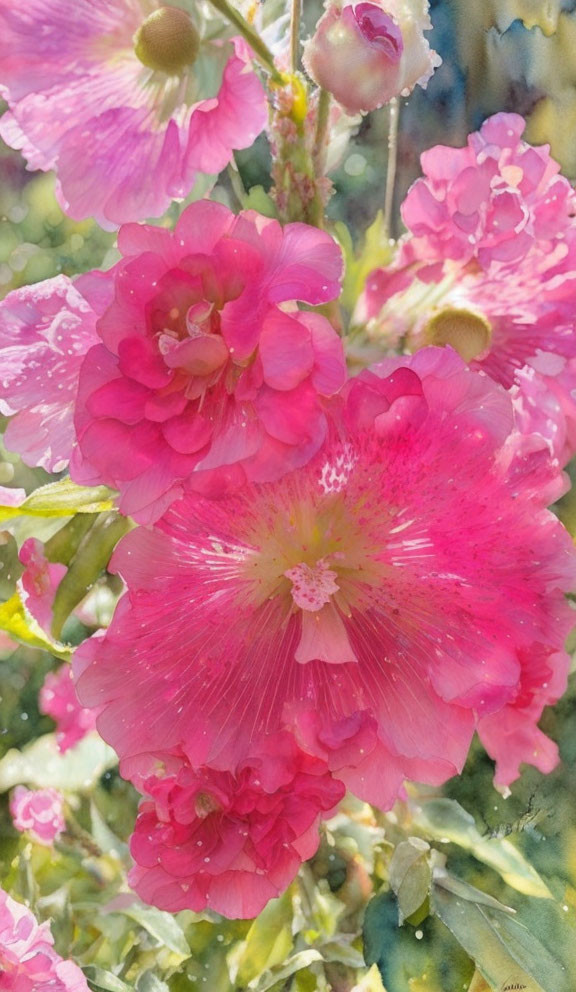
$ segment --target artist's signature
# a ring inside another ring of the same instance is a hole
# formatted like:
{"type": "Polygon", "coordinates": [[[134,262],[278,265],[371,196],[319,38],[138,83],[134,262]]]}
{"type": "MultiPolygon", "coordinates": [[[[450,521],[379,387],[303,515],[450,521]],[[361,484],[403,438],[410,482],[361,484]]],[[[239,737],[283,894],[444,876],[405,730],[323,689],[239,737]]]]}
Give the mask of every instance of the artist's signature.
{"type": "Polygon", "coordinates": [[[501,987],[500,992],[530,992],[530,987],[520,980],[508,979],[501,987]]]}

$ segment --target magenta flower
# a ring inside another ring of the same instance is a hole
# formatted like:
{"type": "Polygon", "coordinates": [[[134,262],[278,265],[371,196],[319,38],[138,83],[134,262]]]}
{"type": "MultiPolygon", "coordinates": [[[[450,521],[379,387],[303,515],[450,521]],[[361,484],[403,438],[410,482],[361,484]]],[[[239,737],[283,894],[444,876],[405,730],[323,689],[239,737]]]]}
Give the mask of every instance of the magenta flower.
{"type": "Polygon", "coordinates": [[[230,918],[254,918],[271,898],[278,896],[294,878],[301,863],[315,853],[319,841],[318,828],[319,816],[334,807],[346,791],[341,782],[333,779],[324,763],[299,750],[287,733],[267,740],[260,749],[241,762],[234,773],[206,767],[194,768],[185,762],[176,773],[147,779],[142,786],[150,798],[143,800],[130,845],[136,864],[128,880],[144,901],[172,912],[187,908],[199,911],[208,907],[230,918]]]}
{"type": "Polygon", "coordinates": [[[352,381],[326,448],[304,468],[273,483],[248,485],[238,493],[214,502],[191,494],[172,507],[156,530],[135,529],[121,541],[111,563],[129,588],[105,637],[82,667],[77,689],[84,705],[104,707],[97,726],[121,757],[123,773],[140,781],[155,764],[184,748],[195,768],[207,762],[233,770],[264,736],[288,729],[296,733],[302,747],[324,761],[356,794],[385,808],[392,804],[405,778],[439,784],[462,768],[477,719],[500,710],[518,697],[525,667],[546,650],[560,653],[573,619],[563,594],[575,586],[576,556],[570,537],[544,505],[562,492],[565,484],[542,442],[513,432],[512,400],[500,386],[468,369],[453,351],[428,348],[407,359],[390,360],[352,381]]]}
{"type": "Polygon", "coordinates": [[[430,47],[422,32],[432,27],[428,14],[428,3],[421,0],[385,0],[374,2],[345,3],[339,1],[327,4],[327,9],[317,26],[314,36],[305,44],[304,63],[307,71],[314,81],[331,93],[349,113],[373,110],[401,94],[407,95],[417,83],[424,87],[441,60],[430,47]]]}
{"type": "Polygon", "coordinates": [[[49,672],[46,676],[39,694],[39,711],[49,716],[56,722],[56,739],[59,750],[64,753],[85,737],[90,732],[95,729],[97,711],[82,707],[75,690],[71,666],[65,663],[55,672],[49,672]]]}
{"type": "Polygon", "coordinates": [[[249,52],[242,39],[223,40],[214,36],[213,25],[203,38],[198,9],[192,16],[178,6],[140,0],[74,0],[32,0],[23,7],[18,0],[5,0],[0,10],[3,53],[0,59],[1,92],[11,108],[0,121],[0,136],[12,147],[21,149],[31,169],[57,170],[59,199],[64,210],[77,219],[94,216],[103,227],[162,214],[173,199],[189,195],[199,174],[217,174],[230,162],[234,149],[249,147],[267,122],[263,88],[250,67],[249,52]]]}
{"type": "Polygon", "coordinates": [[[318,314],[298,311],[295,300],[317,305],[337,296],[342,263],[339,249],[329,234],[296,222],[285,227],[250,211],[236,216],[219,204],[204,201],[187,207],[173,231],[129,224],[120,230],[119,245],[125,259],[114,269],[115,299],[97,325],[103,343],[89,351],[81,371],[76,422],[80,454],[71,472],[76,482],[104,481],[120,490],[120,509],[144,523],[156,518],[187,489],[200,489],[214,496],[249,479],[269,480],[305,463],[318,451],[327,431],[322,399],[338,391],[346,378],[342,344],[329,322],[318,314]]]}
{"type": "Polygon", "coordinates": [[[90,992],[81,969],[71,961],[64,961],[53,948],[53,941],[48,922],[39,925],[28,908],[12,899],[4,890],[0,889],[0,986],[3,992],[90,992]]]}
{"type": "Polygon", "coordinates": [[[77,391],[79,370],[85,354],[97,340],[95,325],[97,311],[104,309],[108,301],[108,280],[102,273],[90,273],[72,281],[63,275],[9,293],[0,304],[0,354],[2,394],[0,400],[0,413],[12,417],[4,435],[5,447],[19,453],[25,463],[33,467],[40,466],[52,472],[61,471],[68,464],[74,441],[73,410],[77,391]]]}
{"type": "Polygon", "coordinates": [[[469,135],[466,148],[453,148],[439,145],[423,153],[421,160],[424,176],[413,184],[402,205],[402,218],[414,239],[414,250],[419,258],[434,261],[452,259],[465,263],[475,259],[485,271],[500,263],[518,263],[530,252],[538,251],[544,257],[556,251],[556,259],[568,250],[562,243],[568,232],[574,237],[574,215],[576,211],[576,195],[567,179],[559,175],[560,165],[549,155],[549,146],[533,147],[520,139],[526,125],[524,119],[516,114],[498,113],[485,121],[480,130],[469,135]]]}
{"type": "Polygon", "coordinates": [[[22,786],[17,786],[13,791],[10,802],[10,810],[15,828],[22,832],[28,831],[36,842],[48,846],[52,845],[54,841],[66,828],[63,810],[65,804],[62,796],[57,790],[50,788],[35,790],[30,790],[22,786]]]}

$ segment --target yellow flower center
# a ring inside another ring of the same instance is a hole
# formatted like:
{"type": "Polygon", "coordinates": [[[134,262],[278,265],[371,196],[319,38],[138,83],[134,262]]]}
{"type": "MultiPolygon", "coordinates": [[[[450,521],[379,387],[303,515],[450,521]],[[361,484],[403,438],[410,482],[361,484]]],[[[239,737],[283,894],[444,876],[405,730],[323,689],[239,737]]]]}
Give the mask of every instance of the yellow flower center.
{"type": "Polygon", "coordinates": [[[198,54],[200,39],[198,32],[188,14],[183,10],[170,6],[162,6],[147,17],[134,36],[134,51],[139,60],[147,67],[173,75],[177,74],[195,61],[198,54]]]}
{"type": "Polygon", "coordinates": [[[444,346],[449,345],[453,347],[465,361],[469,362],[476,358],[489,347],[492,335],[491,324],[480,314],[463,308],[447,307],[434,315],[426,324],[423,334],[424,343],[430,345],[444,346]]]}

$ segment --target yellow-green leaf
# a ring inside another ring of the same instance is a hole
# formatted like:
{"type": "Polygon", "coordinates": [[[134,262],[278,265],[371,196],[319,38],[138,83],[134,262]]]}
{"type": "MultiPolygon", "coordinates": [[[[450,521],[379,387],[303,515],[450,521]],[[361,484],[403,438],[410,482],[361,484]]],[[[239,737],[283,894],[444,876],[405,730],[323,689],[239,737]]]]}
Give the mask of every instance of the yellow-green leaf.
{"type": "Polygon", "coordinates": [[[0,629],[6,632],[11,637],[27,646],[47,651],[59,658],[66,660],[70,658],[70,650],[64,645],[48,636],[26,609],[18,593],[15,593],[12,597],[0,605],[0,629]]]}
{"type": "Polygon", "coordinates": [[[249,930],[239,955],[236,959],[236,980],[241,987],[247,985],[265,971],[282,963],[288,958],[293,946],[292,927],[292,897],[289,889],[281,898],[271,900],[265,908],[255,920],[249,930]]]}
{"type": "Polygon", "coordinates": [[[37,489],[17,505],[0,505],[0,521],[23,515],[46,517],[60,517],[71,516],[77,513],[96,513],[114,509],[114,493],[105,486],[95,487],[80,487],[67,478],[57,482],[48,484],[37,489]]]}
{"type": "Polygon", "coordinates": [[[456,801],[448,799],[435,799],[423,804],[415,814],[414,821],[428,836],[438,840],[451,842],[470,852],[473,856],[499,873],[506,883],[525,895],[548,899],[553,898],[548,887],[540,876],[511,842],[505,839],[490,839],[482,836],[477,828],[473,817],[456,801]]]}

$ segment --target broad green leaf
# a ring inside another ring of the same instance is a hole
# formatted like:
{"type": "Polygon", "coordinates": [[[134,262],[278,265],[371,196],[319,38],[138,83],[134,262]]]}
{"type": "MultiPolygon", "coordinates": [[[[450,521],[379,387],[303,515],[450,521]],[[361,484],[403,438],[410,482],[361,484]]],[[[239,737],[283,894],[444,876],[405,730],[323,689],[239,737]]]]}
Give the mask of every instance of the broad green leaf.
{"type": "Polygon", "coordinates": [[[491,908],[479,901],[473,902],[467,898],[462,898],[442,885],[434,884],[432,890],[432,908],[460,944],[475,962],[478,970],[492,987],[499,991],[507,986],[523,985],[528,992],[571,992],[572,986],[565,968],[558,959],[548,952],[533,933],[507,914],[491,908]]]}
{"type": "Polygon", "coordinates": [[[270,901],[251,926],[244,942],[240,945],[241,953],[235,960],[236,974],[232,977],[241,986],[247,985],[265,971],[282,963],[287,959],[293,947],[292,926],[293,913],[292,908],[292,894],[288,891],[281,897],[270,901]]]}
{"type": "Polygon", "coordinates": [[[423,904],[428,896],[432,879],[432,873],[429,861],[430,846],[425,842],[415,836],[399,844],[396,848],[389,867],[389,879],[390,885],[397,897],[399,910],[399,922],[402,924],[406,918],[412,916],[423,904]]]}
{"type": "Polygon", "coordinates": [[[105,771],[117,764],[117,755],[96,733],[91,733],[84,738],[73,748],[62,754],[58,750],[55,734],[47,734],[38,738],[21,750],[10,749],[0,761],[0,792],[6,791],[16,785],[23,784],[37,788],[50,787],[65,791],[88,791],[105,771]]]}
{"type": "Polygon", "coordinates": [[[69,516],[79,513],[95,513],[114,509],[114,493],[106,487],[80,487],[67,478],[54,483],[50,483],[35,490],[17,506],[9,505],[0,505],[0,521],[23,515],[46,517],[60,517],[69,516]]]}
{"type": "Polygon", "coordinates": [[[175,918],[171,914],[152,907],[141,906],[134,904],[122,910],[122,914],[135,921],[161,944],[180,956],[182,962],[191,956],[191,952],[188,943],[182,931],[175,918]]]}
{"type": "Polygon", "coordinates": [[[129,985],[109,971],[103,969],[93,965],[88,965],[83,970],[90,988],[97,992],[134,992],[133,986],[129,985]]]}
{"type": "Polygon", "coordinates": [[[320,949],[324,960],[328,962],[337,962],[345,965],[351,968],[362,968],[364,964],[364,955],[354,947],[342,936],[340,940],[335,940],[321,945],[320,949]]]}
{"type": "Polygon", "coordinates": [[[0,605],[0,629],[8,633],[10,637],[30,647],[44,650],[63,660],[68,660],[71,653],[69,649],[58,641],[51,638],[44,632],[37,622],[26,609],[17,591],[6,601],[0,605]]]}
{"type": "Polygon", "coordinates": [[[318,950],[312,949],[299,952],[287,960],[283,967],[271,970],[261,977],[251,982],[247,988],[256,992],[267,992],[279,983],[284,982],[298,971],[308,967],[312,963],[322,960],[322,956],[318,950]]]}
{"type": "Polygon", "coordinates": [[[538,873],[526,860],[517,848],[507,839],[491,839],[483,837],[477,829],[474,819],[460,804],[453,800],[440,798],[423,803],[421,807],[414,815],[414,823],[432,838],[453,843],[468,851],[480,861],[497,871],[506,883],[525,895],[541,898],[552,898],[552,894],[538,873]]]}

